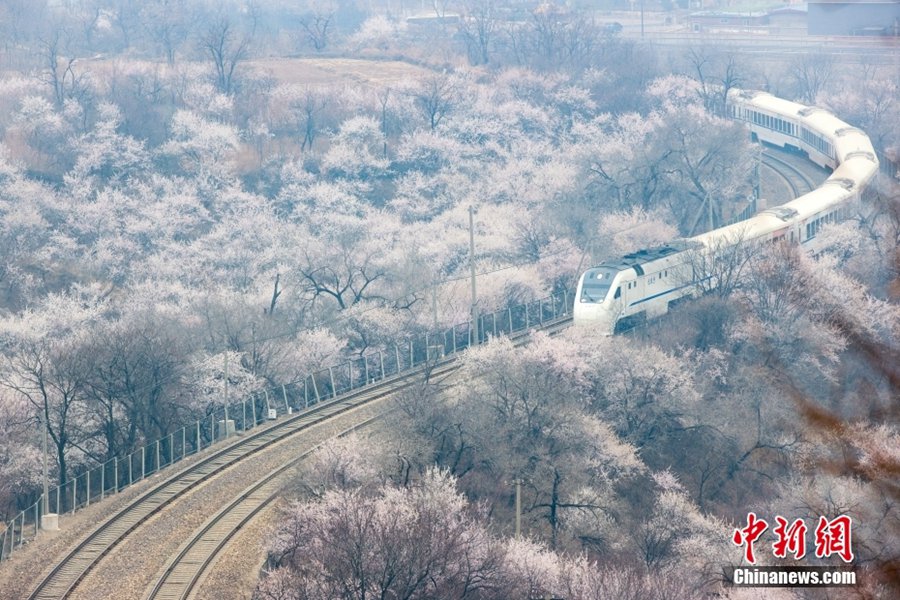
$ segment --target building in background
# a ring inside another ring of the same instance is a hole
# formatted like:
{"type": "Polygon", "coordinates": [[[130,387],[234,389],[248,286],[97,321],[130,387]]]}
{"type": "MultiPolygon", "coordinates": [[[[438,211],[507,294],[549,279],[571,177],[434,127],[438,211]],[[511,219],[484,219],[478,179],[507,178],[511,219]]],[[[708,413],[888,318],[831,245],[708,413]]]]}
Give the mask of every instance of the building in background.
{"type": "Polygon", "coordinates": [[[772,9],[768,14],[768,19],[769,33],[775,35],[803,35],[807,33],[808,23],[808,7],[806,3],[799,3],[772,9]]]}
{"type": "Polygon", "coordinates": [[[880,36],[900,36],[900,0],[808,0],[808,34],[813,35],[857,35],[880,36]]]}

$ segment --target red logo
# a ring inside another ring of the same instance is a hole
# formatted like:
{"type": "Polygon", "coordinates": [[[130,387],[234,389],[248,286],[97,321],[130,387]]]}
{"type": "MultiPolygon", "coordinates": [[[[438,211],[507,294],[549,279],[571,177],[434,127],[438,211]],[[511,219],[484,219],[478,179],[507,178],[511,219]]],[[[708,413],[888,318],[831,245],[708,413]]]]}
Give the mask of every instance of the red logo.
{"type": "MultiPolygon", "coordinates": [[[[829,520],[823,516],[819,518],[818,524],[815,530],[815,557],[826,558],[836,554],[845,562],[850,563],[855,558],[852,549],[852,519],[844,514],[829,520]]],[[[803,519],[797,519],[789,524],[788,520],[780,516],[775,516],[776,525],[773,530],[776,539],[772,545],[773,555],[777,558],[787,558],[789,553],[797,560],[802,559],[806,554],[806,535],[808,528],[803,519]]],[[[764,519],[759,519],[754,512],[748,512],[746,527],[734,530],[732,540],[735,545],[744,547],[744,558],[750,564],[755,564],[754,544],[770,526],[764,519]]]]}
{"type": "Polygon", "coordinates": [[[851,563],[854,557],[851,545],[851,534],[852,522],[850,516],[840,515],[829,522],[823,515],[820,519],[815,531],[816,556],[822,558],[835,554],[839,555],[844,562],[851,563]]]}
{"type": "Polygon", "coordinates": [[[733,531],[733,542],[739,546],[746,545],[745,552],[745,559],[751,564],[755,564],[755,559],[753,551],[753,544],[768,528],[768,523],[761,519],[757,520],[755,513],[751,512],[748,515],[748,522],[747,527],[733,531]]]}
{"type": "Polygon", "coordinates": [[[802,559],[806,552],[806,542],[805,537],[807,529],[805,522],[801,519],[797,519],[787,528],[788,521],[780,516],[776,516],[776,522],[779,524],[775,527],[774,532],[778,538],[773,545],[773,553],[775,557],[782,558],[786,557],[789,550],[797,560],[802,559]]]}

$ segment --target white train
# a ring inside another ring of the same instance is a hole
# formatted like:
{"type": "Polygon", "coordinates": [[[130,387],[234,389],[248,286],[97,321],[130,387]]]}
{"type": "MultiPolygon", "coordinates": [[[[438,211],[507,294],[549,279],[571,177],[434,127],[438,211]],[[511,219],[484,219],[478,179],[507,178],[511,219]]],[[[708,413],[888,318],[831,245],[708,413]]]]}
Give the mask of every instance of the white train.
{"type": "Polygon", "coordinates": [[[672,304],[685,297],[697,293],[700,279],[712,277],[708,268],[698,269],[696,265],[717,259],[722,248],[738,243],[757,243],[780,240],[805,246],[815,246],[816,235],[823,224],[842,220],[850,216],[863,191],[878,171],[878,162],[870,141],[864,132],[847,124],[825,110],[777,98],[768,93],[733,90],[728,95],[728,110],[731,117],[747,124],[754,139],[776,146],[801,150],[813,162],[833,171],[822,186],[781,206],[762,211],[752,218],[690,238],[677,240],[665,246],[639,251],[588,269],[578,280],[573,315],[575,324],[590,324],[609,335],[624,324],[666,313],[672,304]]]}

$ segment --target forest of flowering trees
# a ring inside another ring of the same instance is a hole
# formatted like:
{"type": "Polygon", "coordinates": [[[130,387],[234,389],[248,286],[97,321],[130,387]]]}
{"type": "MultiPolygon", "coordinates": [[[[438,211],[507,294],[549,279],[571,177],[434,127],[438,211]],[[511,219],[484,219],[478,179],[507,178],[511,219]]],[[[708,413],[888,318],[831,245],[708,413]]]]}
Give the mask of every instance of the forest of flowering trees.
{"type": "MultiPolygon", "coordinates": [[[[59,481],[166,435],[220,406],[226,375],[232,398],[297,380],[312,370],[389,347],[398,338],[468,320],[469,206],[474,207],[479,311],[492,311],[570,288],[588,264],[701,231],[710,198],[721,221],[743,211],[756,185],[757,150],[741,126],[723,117],[723,89],[756,88],[830,108],[888,152],[900,149],[900,75],[894,67],[846,68],[825,56],[762,64],[722,48],[701,45],[662,52],[611,33],[573,3],[433,2],[432,13],[458,15],[421,29],[396,2],[89,0],[61,3],[8,1],[0,9],[0,498],[0,523],[32,502],[41,485],[40,427],[49,432],[51,476],[59,481]],[[323,81],[297,81],[276,58],[300,55],[338,74],[323,81]],[[349,59],[365,60],[366,76],[341,77],[349,59]]],[[[898,375],[900,206],[897,181],[880,181],[870,202],[853,220],[824,228],[829,249],[817,258],[779,246],[742,254],[739,276],[635,336],[604,338],[584,329],[534,337],[524,349],[498,338],[462,358],[461,386],[448,387],[427,378],[400,396],[385,428],[331,442],[311,460],[271,538],[257,597],[275,600],[380,596],[412,598],[691,598],[717,592],[750,599],[721,586],[724,566],[740,564],[743,550],[730,541],[749,511],[792,519],[852,515],[862,597],[889,597],[900,558],[898,375]],[[521,483],[524,539],[512,539],[515,480],[521,483]]]]}

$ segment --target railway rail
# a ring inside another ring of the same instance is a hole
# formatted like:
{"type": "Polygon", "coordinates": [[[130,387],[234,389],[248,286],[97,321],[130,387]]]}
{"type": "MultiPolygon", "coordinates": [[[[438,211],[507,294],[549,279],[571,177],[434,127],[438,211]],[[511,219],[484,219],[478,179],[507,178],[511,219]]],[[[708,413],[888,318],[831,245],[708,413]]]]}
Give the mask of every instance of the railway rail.
{"type": "Polygon", "coordinates": [[[794,199],[815,189],[818,184],[807,174],[801,169],[791,163],[771,150],[767,150],[762,153],[761,163],[769,168],[770,171],[774,172],[779,179],[782,180],[790,191],[792,195],[790,199],[794,199]]]}
{"type": "MultiPolygon", "coordinates": [[[[277,498],[287,481],[289,472],[321,446],[321,444],[301,454],[295,459],[274,470],[247,488],[237,497],[207,520],[165,565],[163,572],[146,596],[147,600],[171,600],[188,598],[209,566],[235,534],[277,498]]],[[[378,419],[380,415],[357,424],[341,433],[338,437],[365,427],[378,419]]]]}
{"type": "MultiPolygon", "coordinates": [[[[264,430],[251,433],[161,481],[109,517],[76,545],[41,581],[29,596],[32,600],[68,598],[94,567],[132,532],[184,495],[241,461],[277,443],[301,434],[311,427],[351,410],[397,392],[417,381],[427,367],[434,376],[455,370],[458,353],[445,355],[441,346],[433,359],[412,367],[294,414],[264,430]]],[[[280,488],[278,483],[286,468],[268,473],[217,514],[186,543],[184,548],[166,569],[150,597],[186,597],[202,573],[228,539],[274,498],[280,488]],[[182,577],[188,564],[193,564],[194,575],[182,577]]],[[[509,310],[509,335],[523,344],[527,333],[535,329],[544,329],[552,333],[566,328],[572,320],[568,300],[558,304],[554,302],[550,313],[552,318],[543,318],[550,304],[540,302],[540,318],[528,322],[526,306],[524,326],[513,327],[513,309],[509,310]]],[[[481,331],[497,331],[497,316],[485,315],[481,321],[481,331]]]]}
{"type": "MultiPolygon", "coordinates": [[[[285,482],[287,473],[315,450],[313,449],[299,456],[294,460],[272,471],[250,486],[238,497],[212,517],[187,540],[178,553],[167,564],[162,574],[147,595],[145,600],[180,600],[188,598],[206,570],[229,540],[256,515],[277,498],[285,482]]],[[[435,361],[430,367],[429,378],[446,378],[460,367],[454,356],[435,361]]],[[[542,330],[552,335],[566,328],[572,322],[569,316],[543,325],[542,330]]],[[[520,334],[514,337],[514,344],[526,343],[527,335],[520,334]]],[[[379,417],[375,417],[357,425],[354,429],[368,425],[379,417]]],[[[394,393],[388,390],[385,394],[394,393]]]]}
{"type": "Polygon", "coordinates": [[[167,478],[147,491],[104,522],[82,541],[58,563],[30,595],[33,600],[66,598],[94,565],[113,549],[118,543],[142,524],[186,493],[238,462],[274,443],[285,439],[307,429],[312,425],[334,416],[368,400],[371,391],[321,404],[308,412],[300,413],[268,429],[252,434],[225,448],[215,451],[197,463],[167,478]]]}

